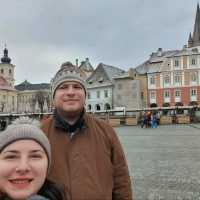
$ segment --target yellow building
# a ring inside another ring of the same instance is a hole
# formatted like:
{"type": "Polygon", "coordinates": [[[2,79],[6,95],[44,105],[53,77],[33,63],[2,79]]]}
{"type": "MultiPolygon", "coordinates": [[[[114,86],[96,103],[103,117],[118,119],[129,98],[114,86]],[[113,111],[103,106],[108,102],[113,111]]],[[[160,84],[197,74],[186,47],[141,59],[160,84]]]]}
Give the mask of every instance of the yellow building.
{"type": "Polygon", "coordinates": [[[12,113],[17,111],[17,92],[15,88],[14,87],[14,67],[15,67],[12,63],[11,65],[11,60],[8,56],[8,51],[5,47],[3,57],[1,58],[0,69],[0,113],[12,113]]]}

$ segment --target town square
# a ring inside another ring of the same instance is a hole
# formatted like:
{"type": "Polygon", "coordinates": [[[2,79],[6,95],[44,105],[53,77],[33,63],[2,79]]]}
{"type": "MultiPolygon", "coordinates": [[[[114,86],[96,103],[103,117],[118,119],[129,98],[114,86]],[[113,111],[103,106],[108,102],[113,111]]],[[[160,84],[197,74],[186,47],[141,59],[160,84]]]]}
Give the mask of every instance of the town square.
{"type": "Polygon", "coordinates": [[[136,200],[200,200],[200,6],[197,0],[170,0],[166,1],[154,0],[143,1],[139,0],[104,0],[98,1],[62,0],[58,1],[42,0],[9,0],[1,2],[0,33],[0,192],[0,200],[136,200]]]}

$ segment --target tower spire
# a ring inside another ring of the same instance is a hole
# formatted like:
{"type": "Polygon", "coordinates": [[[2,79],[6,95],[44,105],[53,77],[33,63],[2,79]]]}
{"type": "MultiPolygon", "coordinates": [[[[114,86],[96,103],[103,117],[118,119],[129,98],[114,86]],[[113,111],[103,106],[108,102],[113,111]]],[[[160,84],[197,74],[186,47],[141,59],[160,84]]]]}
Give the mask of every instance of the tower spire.
{"type": "Polygon", "coordinates": [[[194,29],[193,36],[192,41],[193,39],[193,45],[191,46],[200,46],[200,12],[199,3],[197,3],[197,6],[196,15],[194,29]]]}

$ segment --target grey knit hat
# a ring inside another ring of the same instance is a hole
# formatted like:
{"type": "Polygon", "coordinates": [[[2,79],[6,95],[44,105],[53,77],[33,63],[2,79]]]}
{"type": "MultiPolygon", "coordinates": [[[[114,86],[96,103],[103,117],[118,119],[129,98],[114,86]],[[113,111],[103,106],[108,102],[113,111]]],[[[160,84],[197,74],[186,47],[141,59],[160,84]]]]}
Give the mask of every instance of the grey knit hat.
{"type": "Polygon", "coordinates": [[[0,134],[0,154],[5,147],[14,142],[23,139],[29,139],[33,140],[37,142],[42,146],[45,151],[48,158],[48,171],[49,171],[51,164],[51,150],[49,140],[40,128],[40,122],[36,120],[33,120],[27,117],[21,117],[17,119],[2,132],[0,134]]]}
{"type": "Polygon", "coordinates": [[[60,70],[59,70],[51,81],[51,88],[52,98],[54,97],[56,89],[57,89],[59,85],[67,81],[72,81],[79,82],[83,87],[86,94],[87,89],[86,85],[86,81],[84,80],[83,73],[78,67],[69,62],[67,62],[62,64],[60,70]]]}

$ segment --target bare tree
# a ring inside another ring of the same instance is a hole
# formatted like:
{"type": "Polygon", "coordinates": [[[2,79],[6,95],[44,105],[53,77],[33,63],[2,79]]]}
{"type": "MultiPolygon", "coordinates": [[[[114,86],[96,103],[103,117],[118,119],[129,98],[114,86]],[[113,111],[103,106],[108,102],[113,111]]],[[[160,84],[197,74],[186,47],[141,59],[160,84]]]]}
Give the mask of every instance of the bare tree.
{"type": "Polygon", "coordinates": [[[48,92],[43,90],[38,90],[35,97],[35,101],[39,102],[38,103],[39,108],[41,113],[45,112],[44,111],[44,103],[46,99],[47,101],[48,97],[48,92]]]}

